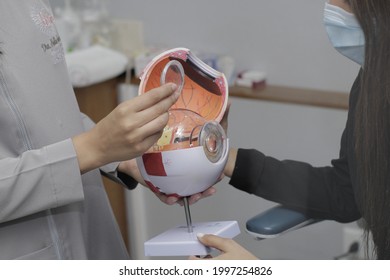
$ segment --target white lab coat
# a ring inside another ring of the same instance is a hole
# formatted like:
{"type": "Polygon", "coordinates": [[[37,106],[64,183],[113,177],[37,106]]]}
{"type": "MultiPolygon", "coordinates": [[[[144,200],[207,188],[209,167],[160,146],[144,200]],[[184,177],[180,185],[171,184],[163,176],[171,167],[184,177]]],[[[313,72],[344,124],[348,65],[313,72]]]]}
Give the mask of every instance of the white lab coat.
{"type": "Polygon", "coordinates": [[[127,259],[128,255],[109,204],[98,169],[81,176],[71,137],[84,131],[83,121],[69,80],[61,42],[54,24],[54,19],[48,0],[1,0],[0,5],[0,81],[0,259],[127,259]]]}

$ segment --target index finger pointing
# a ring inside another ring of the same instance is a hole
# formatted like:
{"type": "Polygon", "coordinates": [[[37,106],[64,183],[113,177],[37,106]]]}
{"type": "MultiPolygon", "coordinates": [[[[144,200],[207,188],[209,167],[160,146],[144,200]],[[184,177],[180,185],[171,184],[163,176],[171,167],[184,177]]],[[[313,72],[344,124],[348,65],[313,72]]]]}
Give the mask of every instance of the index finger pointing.
{"type": "Polygon", "coordinates": [[[153,106],[154,105],[167,98],[171,98],[171,106],[176,102],[178,98],[180,93],[176,92],[177,87],[178,86],[172,83],[168,83],[168,84],[153,89],[137,97],[136,98],[136,102],[134,106],[136,106],[134,108],[137,112],[142,111],[153,106]]]}

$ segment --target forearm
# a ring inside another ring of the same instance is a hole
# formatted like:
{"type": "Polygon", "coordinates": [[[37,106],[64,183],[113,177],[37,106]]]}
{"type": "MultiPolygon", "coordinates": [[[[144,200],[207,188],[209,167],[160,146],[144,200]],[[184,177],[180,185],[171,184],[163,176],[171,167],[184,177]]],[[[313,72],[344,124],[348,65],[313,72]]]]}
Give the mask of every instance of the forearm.
{"type": "Polygon", "coordinates": [[[225,166],[224,171],[224,175],[230,178],[232,175],[235,167],[237,155],[237,149],[235,148],[230,148],[228,158],[227,164],[225,166]]]}
{"type": "Polygon", "coordinates": [[[108,163],[109,162],[105,162],[105,161],[100,148],[99,147],[99,139],[94,139],[93,133],[89,131],[76,136],[72,138],[74,148],[76,152],[80,173],[82,174],[94,169],[98,168],[108,163]]]}
{"type": "Polygon", "coordinates": [[[266,156],[259,151],[253,150],[240,149],[237,154],[235,168],[230,181],[230,185],[247,192],[272,201],[293,207],[297,207],[306,211],[314,217],[324,219],[330,219],[345,222],[349,222],[355,220],[360,217],[355,200],[353,191],[349,176],[346,173],[347,167],[346,162],[343,158],[333,162],[334,166],[320,167],[314,167],[309,164],[303,162],[288,160],[281,161],[271,157],[266,156]]]}

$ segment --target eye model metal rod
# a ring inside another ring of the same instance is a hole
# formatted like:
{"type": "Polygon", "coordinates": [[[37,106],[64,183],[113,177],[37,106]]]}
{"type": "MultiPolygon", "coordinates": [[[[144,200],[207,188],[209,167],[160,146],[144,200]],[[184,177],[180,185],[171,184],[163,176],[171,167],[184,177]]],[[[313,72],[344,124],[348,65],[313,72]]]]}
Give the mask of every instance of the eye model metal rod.
{"type": "Polygon", "coordinates": [[[188,201],[188,197],[184,197],[183,199],[185,211],[187,226],[188,232],[191,233],[193,232],[192,222],[191,219],[191,215],[188,201]]]}

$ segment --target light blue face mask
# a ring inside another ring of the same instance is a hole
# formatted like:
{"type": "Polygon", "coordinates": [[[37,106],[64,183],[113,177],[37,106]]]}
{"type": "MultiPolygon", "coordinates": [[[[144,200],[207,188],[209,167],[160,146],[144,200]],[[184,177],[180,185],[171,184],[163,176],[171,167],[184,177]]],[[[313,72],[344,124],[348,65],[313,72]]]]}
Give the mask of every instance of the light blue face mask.
{"type": "Polygon", "coordinates": [[[337,6],[326,3],[324,11],[324,24],[330,40],[337,51],[348,58],[361,65],[364,64],[365,41],[364,34],[357,20],[354,15],[337,6]]]}

